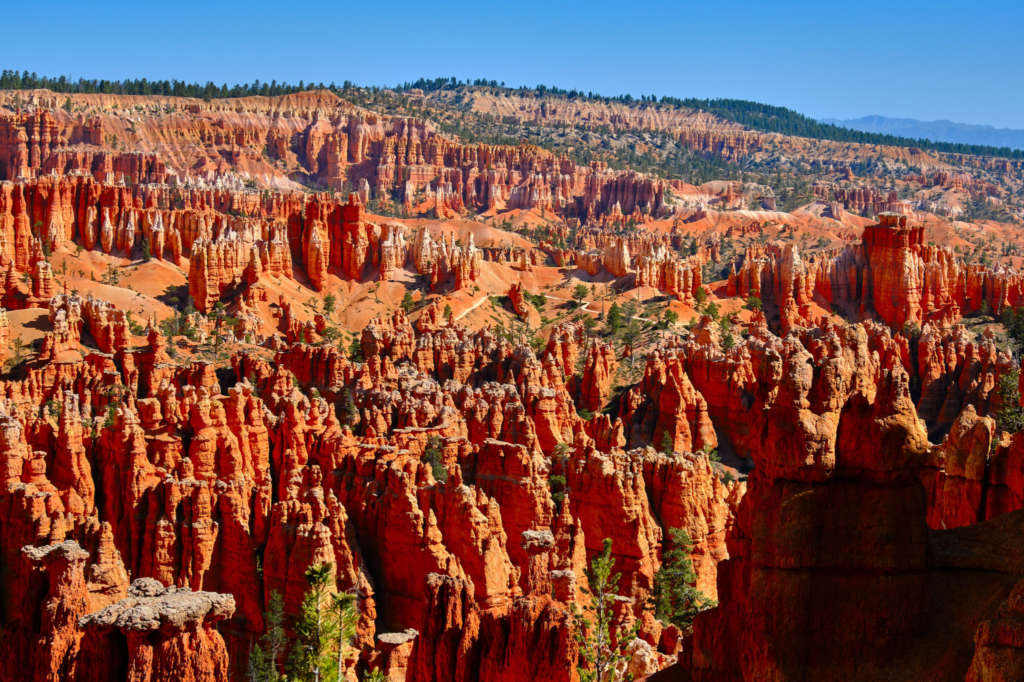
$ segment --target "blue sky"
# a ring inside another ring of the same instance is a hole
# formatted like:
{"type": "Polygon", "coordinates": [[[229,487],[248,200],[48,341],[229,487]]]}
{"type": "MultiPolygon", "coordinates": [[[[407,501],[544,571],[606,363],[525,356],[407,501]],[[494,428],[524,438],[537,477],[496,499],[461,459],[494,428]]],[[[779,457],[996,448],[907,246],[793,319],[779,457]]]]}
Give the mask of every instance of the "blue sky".
{"type": "Polygon", "coordinates": [[[140,77],[222,82],[281,81],[344,81],[390,85],[422,76],[483,77],[516,85],[541,83],[596,92],[742,98],[788,106],[811,116],[845,118],[871,114],[1024,127],[1024,5],[1000,0],[982,3],[853,0],[781,3],[592,1],[588,2],[374,2],[315,4],[271,2],[232,3],[174,2],[91,3],[53,1],[8,6],[0,30],[0,66],[44,74],[107,78],[140,77]]]}

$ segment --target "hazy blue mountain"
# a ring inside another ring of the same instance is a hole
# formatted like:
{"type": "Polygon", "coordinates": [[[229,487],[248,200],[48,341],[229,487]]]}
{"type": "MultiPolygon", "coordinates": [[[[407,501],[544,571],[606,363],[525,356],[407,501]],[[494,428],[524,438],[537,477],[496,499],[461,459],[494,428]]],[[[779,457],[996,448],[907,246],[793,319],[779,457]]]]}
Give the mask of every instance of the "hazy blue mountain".
{"type": "Polygon", "coordinates": [[[876,115],[852,119],[823,119],[822,122],[872,133],[879,133],[911,138],[922,138],[937,141],[1005,147],[1024,149],[1024,130],[994,127],[989,125],[965,124],[945,120],[929,121],[901,118],[892,118],[876,115]]]}

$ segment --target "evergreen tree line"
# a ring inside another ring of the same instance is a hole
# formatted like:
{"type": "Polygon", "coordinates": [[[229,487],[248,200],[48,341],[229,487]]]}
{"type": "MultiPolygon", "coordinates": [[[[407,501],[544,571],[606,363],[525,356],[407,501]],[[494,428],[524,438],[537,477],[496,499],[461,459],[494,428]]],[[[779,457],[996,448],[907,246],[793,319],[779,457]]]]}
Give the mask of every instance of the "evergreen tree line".
{"type": "Polygon", "coordinates": [[[40,76],[34,72],[10,70],[3,70],[0,74],[0,89],[16,90],[46,89],[61,93],[111,94],[126,95],[151,95],[210,99],[252,96],[278,96],[316,89],[328,89],[339,93],[356,87],[349,81],[345,81],[340,87],[333,82],[329,84],[301,81],[297,84],[278,83],[275,79],[268,83],[257,79],[251,83],[229,85],[225,83],[218,85],[210,80],[204,83],[169,80],[127,79],[122,80],[88,79],[81,78],[74,80],[62,75],[56,78],[40,76]]]}
{"type": "MultiPolygon", "coordinates": [[[[919,148],[950,153],[1024,159],[1024,151],[1010,148],[936,141],[865,132],[821,122],[787,108],[745,100],[720,98],[709,99],[646,95],[636,98],[629,94],[608,97],[594,92],[540,85],[528,87],[509,88],[504,83],[486,79],[460,80],[454,76],[405,82],[394,89],[400,92],[416,89],[431,92],[464,88],[487,88],[499,93],[538,97],[553,96],[599,102],[646,106],[655,105],[696,109],[708,112],[755,130],[835,141],[919,148]]],[[[39,76],[36,72],[5,70],[0,73],[0,90],[45,89],[62,93],[96,93],[138,95],[154,95],[210,99],[249,96],[279,96],[314,89],[327,89],[337,94],[350,93],[355,90],[378,92],[383,88],[358,86],[347,80],[341,84],[301,81],[297,84],[254,81],[248,84],[204,83],[169,80],[128,79],[116,80],[39,76]]]]}

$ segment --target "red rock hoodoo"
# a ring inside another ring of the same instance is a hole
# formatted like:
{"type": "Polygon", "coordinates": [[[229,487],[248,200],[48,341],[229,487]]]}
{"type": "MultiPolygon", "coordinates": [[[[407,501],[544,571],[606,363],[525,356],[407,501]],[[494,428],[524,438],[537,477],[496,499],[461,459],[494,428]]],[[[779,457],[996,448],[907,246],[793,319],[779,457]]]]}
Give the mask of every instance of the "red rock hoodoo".
{"type": "MultiPolygon", "coordinates": [[[[942,199],[1012,202],[1024,164],[1014,160],[768,135],[686,107],[488,92],[465,87],[464,121],[528,122],[574,134],[664,137],[667,145],[739,162],[754,158],[824,171],[808,205],[783,212],[770,185],[734,178],[694,185],[532,146],[475,144],[438,131],[439,92],[391,91],[393,116],[370,111],[325,89],[278,97],[210,98],[0,91],[0,636],[15,655],[0,658],[0,680],[246,680],[272,597],[280,593],[290,636],[314,565],[329,565],[328,591],[355,594],[357,631],[341,658],[353,680],[379,669],[390,681],[577,681],[582,660],[574,611],[589,605],[587,566],[610,539],[617,586],[614,626],[637,627],[623,664],[636,678],[718,680],[1018,679],[1024,666],[1024,434],[1017,349],[1024,285],[1016,247],[990,248],[986,240],[1007,226],[948,220],[959,213],[903,210],[910,194],[851,182],[877,155],[905,165],[899,189],[943,192],[942,199]],[[696,588],[718,605],[697,615],[691,632],[658,618],[652,603],[674,528],[687,531],[696,588]]],[[[661,153],[628,140],[638,158],[661,153]]]]}

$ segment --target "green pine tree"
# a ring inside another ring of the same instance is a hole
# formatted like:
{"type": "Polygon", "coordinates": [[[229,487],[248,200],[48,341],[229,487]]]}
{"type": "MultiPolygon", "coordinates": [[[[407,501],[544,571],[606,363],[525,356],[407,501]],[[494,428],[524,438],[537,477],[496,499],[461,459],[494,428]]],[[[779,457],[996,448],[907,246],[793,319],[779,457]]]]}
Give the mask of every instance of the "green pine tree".
{"type": "Polygon", "coordinates": [[[345,653],[355,636],[359,615],[356,602],[356,594],[345,592],[331,595],[330,606],[337,623],[337,634],[338,638],[337,647],[336,681],[340,682],[345,679],[347,672],[344,659],[345,653]]]}
{"type": "Polygon", "coordinates": [[[657,619],[676,625],[682,632],[689,632],[692,627],[693,618],[702,611],[716,606],[716,602],[708,598],[695,587],[697,577],[692,565],[690,556],[693,546],[687,531],[672,527],[669,531],[669,543],[663,555],[663,562],[655,576],[652,598],[657,619]]]}
{"type": "Polygon", "coordinates": [[[352,340],[349,346],[349,358],[354,361],[361,362],[364,360],[360,337],[358,336],[353,336],[352,340]]]}
{"type": "Polygon", "coordinates": [[[613,302],[608,310],[606,318],[606,328],[609,334],[614,335],[618,333],[624,323],[623,313],[617,302],[613,302]]]}
{"type": "Polygon", "coordinates": [[[993,416],[999,429],[1012,433],[1024,430],[1024,408],[1020,407],[1019,370],[1000,375],[997,386],[998,407],[993,416]]]}
{"type": "Polygon", "coordinates": [[[661,447],[661,451],[666,454],[673,454],[675,450],[675,443],[672,435],[667,428],[663,433],[660,445],[661,447]]]}
{"type": "Polygon", "coordinates": [[[699,287],[696,291],[694,295],[696,305],[698,309],[706,302],[707,298],[707,294],[703,287],[699,287]]]}
{"type": "Polygon", "coordinates": [[[585,284],[580,283],[575,286],[572,293],[572,298],[576,301],[577,306],[581,306],[588,293],[588,289],[585,284]]]}
{"type": "Polygon", "coordinates": [[[295,635],[287,665],[289,679],[313,682],[324,682],[333,679],[333,674],[337,667],[335,655],[339,637],[339,622],[331,606],[332,568],[331,564],[319,564],[309,568],[305,573],[309,586],[300,607],[300,612],[293,629],[295,635]]]}
{"type": "Polygon", "coordinates": [[[582,610],[573,603],[572,608],[573,634],[579,646],[579,660],[577,668],[581,682],[627,682],[632,679],[630,675],[618,676],[616,668],[627,660],[625,649],[636,636],[639,625],[639,620],[630,628],[615,624],[614,607],[621,575],[613,572],[614,561],[611,557],[611,540],[605,537],[602,551],[593,558],[587,571],[589,589],[583,590],[590,595],[590,603],[582,610]]]}
{"type": "Polygon", "coordinates": [[[439,483],[446,483],[448,476],[448,472],[444,462],[442,447],[442,441],[440,437],[436,435],[432,435],[428,439],[427,447],[425,448],[423,458],[429,465],[435,480],[439,483]]]}
{"type": "Polygon", "coordinates": [[[284,614],[283,599],[279,591],[273,591],[264,616],[266,630],[259,642],[250,653],[249,664],[249,678],[251,682],[277,682],[283,679],[279,671],[280,659],[286,643],[286,638],[284,626],[284,614]]]}
{"type": "Polygon", "coordinates": [[[667,329],[675,325],[679,319],[679,314],[670,309],[666,308],[662,315],[661,327],[667,329]]]}

